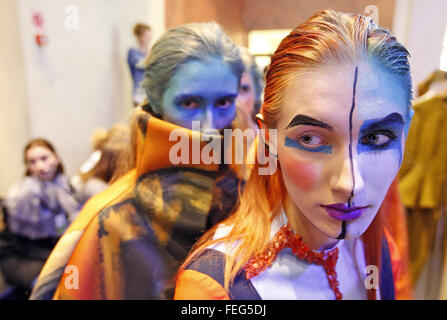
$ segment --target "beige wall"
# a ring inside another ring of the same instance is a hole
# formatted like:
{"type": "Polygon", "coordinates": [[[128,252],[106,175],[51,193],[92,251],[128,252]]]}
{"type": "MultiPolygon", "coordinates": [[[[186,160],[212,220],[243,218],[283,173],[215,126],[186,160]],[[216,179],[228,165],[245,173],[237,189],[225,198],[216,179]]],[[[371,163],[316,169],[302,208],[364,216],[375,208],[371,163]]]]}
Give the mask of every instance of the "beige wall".
{"type": "Polygon", "coordinates": [[[319,10],[330,8],[336,10],[348,12],[365,13],[366,6],[375,5],[379,11],[379,23],[385,27],[391,29],[394,14],[395,0],[299,0],[175,0],[166,0],[166,26],[169,27],[185,23],[214,20],[221,25],[236,44],[247,46],[248,39],[247,34],[249,30],[258,29],[287,28],[293,28],[319,10]]]}
{"type": "Polygon", "coordinates": [[[4,196],[11,183],[23,175],[22,156],[22,148],[28,138],[29,130],[28,126],[27,103],[27,88],[25,78],[25,70],[23,64],[22,46],[20,40],[21,35],[18,20],[18,14],[16,0],[2,0],[0,3],[0,30],[5,30],[2,33],[2,41],[0,53],[0,161],[0,196],[4,196]]]}
{"type": "Polygon", "coordinates": [[[397,0],[393,29],[397,37],[407,48],[411,54],[410,63],[412,72],[414,91],[417,92],[417,84],[422,81],[432,72],[439,69],[442,49],[442,44],[445,28],[447,24],[447,1],[443,0],[397,0]]]}
{"type": "Polygon", "coordinates": [[[222,25],[226,32],[233,40],[237,45],[243,45],[247,43],[247,34],[243,19],[243,12],[244,0],[166,0],[165,2],[166,28],[186,23],[197,22],[205,22],[213,20],[222,25]]]}
{"type": "Polygon", "coordinates": [[[164,31],[164,0],[2,0],[0,6],[0,22],[4,30],[8,30],[2,38],[0,81],[1,116],[0,120],[2,168],[0,174],[0,195],[5,193],[12,182],[23,173],[23,166],[21,161],[23,144],[32,137],[41,136],[53,142],[62,159],[69,174],[73,175],[90,154],[90,137],[94,129],[99,126],[107,127],[116,122],[125,119],[132,110],[131,97],[131,82],[126,60],[128,48],[135,43],[131,28],[138,21],[150,24],[153,29],[154,39],[164,31]],[[41,12],[45,19],[44,30],[50,40],[46,47],[38,47],[34,40],[35,29],[31,18],[34,10],[41,12]],[[79,11],[79,29],[67,29],[66,24],[69,13],[64,12],[68,5],[75,5],[79,11]]]}

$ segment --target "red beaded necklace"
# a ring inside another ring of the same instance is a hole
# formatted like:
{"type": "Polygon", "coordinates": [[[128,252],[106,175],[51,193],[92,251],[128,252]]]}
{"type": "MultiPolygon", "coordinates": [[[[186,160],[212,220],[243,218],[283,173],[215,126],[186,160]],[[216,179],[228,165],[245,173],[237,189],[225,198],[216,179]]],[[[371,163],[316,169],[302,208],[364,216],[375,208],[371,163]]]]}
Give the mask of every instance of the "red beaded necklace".
{"type": "Polygon", "coordinates": [[[338,257],[338,248],[335,248],[327,252],[316,253],[306,245],[300,236],[296,235],[288,222],[277,232],[264,251],[249,260],[244,268],[248,280],[262,272],[270,266],[280,251],[285,248],[291,248],[293,253],[298,259],[319,265],[322,265],[326,273],[330,287],[334,293],[337,300],[342,300],[342,294],[339,289],[339,283],[337,280],[337,275],[335,269],[338,257]]]}

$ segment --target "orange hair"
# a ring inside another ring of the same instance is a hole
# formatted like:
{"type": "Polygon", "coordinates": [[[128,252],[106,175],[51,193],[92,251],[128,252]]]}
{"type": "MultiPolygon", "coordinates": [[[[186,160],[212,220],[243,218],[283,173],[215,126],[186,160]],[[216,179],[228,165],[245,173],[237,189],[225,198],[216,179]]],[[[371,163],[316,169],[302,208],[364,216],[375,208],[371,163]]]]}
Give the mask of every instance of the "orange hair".
{"type": "MultiPolygon", "coordinates": [[[[273,56],[266,77],[264,101],[261,111],[267,128],[275,128],[282,101],[284,90],[290,78],[298,75],[302,72],[311,72],[325,64],[340,62],[356,63],[373,56],[387,71],[396,76],[408,94],[408,114],[412,97],[411,81],[407,50],[386,30],[378,27],[367,16],[340,13],[330,10],[326,10],[317,13],[293,30],[280,44],[273,56]]],[[[264,250],[270,239],[271,221],[279,212],[287,192],[281,174],[281,170],[277,170],[271,175],[258,175],[258,169],[262,166],[256,162],[242,194],[239,207],[233,215],[222,223],[232,227],[231,231],[223,238],[214,240],[212,238],[218,226],[213,226],[196,244],[192,252],[180,269],[184,268],[197,253],[216,243],[223,243],[230,246],[239,241],[237,246],[233,248],[232,254],[226,255],[224,282],[226,291],[237,274],[250,258],[264,250]]],[[[380,270],[381,246],[383,227],[381,209],[365,233],[362,235],[365,249],[366,265],[376,265],[380,270]]],[[[376,299],[376,291],[368,289],[368,299],[376,299]]]]}
{"type": "Polygon", "coordinates": [[[141,23],[138,23],[134,26],[133,31],[133,32],[136,37],[140,37],[145,31],[151,31],[151,27],[149,25],[141,23]]]}

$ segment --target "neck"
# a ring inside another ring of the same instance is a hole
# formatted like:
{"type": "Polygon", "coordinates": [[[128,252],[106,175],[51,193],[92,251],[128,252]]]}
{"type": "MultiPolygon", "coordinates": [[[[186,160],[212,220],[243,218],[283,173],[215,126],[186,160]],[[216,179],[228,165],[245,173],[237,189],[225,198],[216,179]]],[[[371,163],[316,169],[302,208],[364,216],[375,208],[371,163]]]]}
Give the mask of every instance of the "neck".
{"type": "Polygon", "coordinates": [[[147,49],[148,45],[140,43],[138,45],[138,50],[144,53],[147,53],[147,49]]]}
{"type": "Polygon", "coordinates": [[[287,196],[283,204],[286,215],[289,222],[295,233],[302,237],[303,241],[313,250],[320,251],[330,249],[336,245],[339,240],[330,237],[323,233],[316,227],[303,215],[290,198],[291,197],[287,196]]]}

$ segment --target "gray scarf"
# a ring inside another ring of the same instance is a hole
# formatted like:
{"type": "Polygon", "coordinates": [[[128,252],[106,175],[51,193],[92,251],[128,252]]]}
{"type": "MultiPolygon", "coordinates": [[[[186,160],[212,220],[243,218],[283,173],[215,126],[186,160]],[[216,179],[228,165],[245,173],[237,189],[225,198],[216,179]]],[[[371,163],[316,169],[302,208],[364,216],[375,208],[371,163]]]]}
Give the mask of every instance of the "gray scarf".
{"type": "Polygon", "coordinates": [[[11,232],[30,239],[57,238],[61,236],[80,209],[80,206],[71,188],[65,175],[60,174],[52,181],[43,181],[33,176],[28,176],[10,190],[7,197],[6,202],[8,213],[8,226],[11,232]]]}

